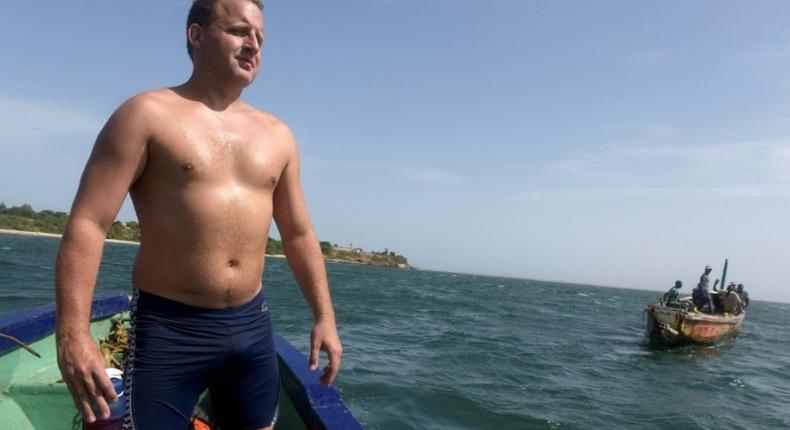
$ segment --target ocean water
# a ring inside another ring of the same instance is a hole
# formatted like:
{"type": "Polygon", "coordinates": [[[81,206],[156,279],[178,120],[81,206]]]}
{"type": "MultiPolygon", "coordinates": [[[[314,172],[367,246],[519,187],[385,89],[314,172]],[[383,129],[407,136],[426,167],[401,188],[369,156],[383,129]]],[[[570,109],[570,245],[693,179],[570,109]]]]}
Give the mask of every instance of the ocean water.
{"type": "MultiPolygon", "coordinates": [[[[661,296],[654,292],[425,271],[406,271],[330,263],[328,270],[345,354],[337,384],[354,415],[369,429],[389,430],[408,429],[790,429],[790,305],[753,300],[740,336],[715,346],[691,346],[669,349],[650,346],[643,340],[643,305],[661,296]]],[[[53,266],[58,239],[0,234],[0,315],[53,300],[53,266]]],[[[277,332],[307,353],[311,316],[283,259],[268,259],[263,281],[277,332]]],[[[137,247],[123,244],[106,244],[98,291],[129,291],[129,270],[137,247]]]]}

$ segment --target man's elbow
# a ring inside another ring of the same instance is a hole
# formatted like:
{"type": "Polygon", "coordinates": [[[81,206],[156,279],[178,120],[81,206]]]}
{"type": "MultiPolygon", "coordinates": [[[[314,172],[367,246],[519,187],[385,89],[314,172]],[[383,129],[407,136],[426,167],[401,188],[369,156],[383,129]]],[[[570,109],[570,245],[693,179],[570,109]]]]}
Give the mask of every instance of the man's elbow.
{"type": "Polygon", "coordinates": [[[81,238],[88,238],[99,237],[103,239],[111,228],[112,222],[103,221],[97,218],[94,218],[82,216],[71,216],[65,228],[63,238],[65,240],[81,238]]]}
{"type": "Polygon", "coordinates": [[[280,235],[283,242],[288,242],[304,240],[306,238],[315,237],[315,232],[310,222],[301,222],[299,223],[283,223],[282,225],[278,223],[280,235]]]}
{"type": "Polygon", "coordinates": [[[298,244],[311,241],[311,239],[315,236],[312,230],[304,230],[300,231],[292,232],[286,235],[281,234],[282,241],[284,246],[287,246],[289,244],[298,244]]]}

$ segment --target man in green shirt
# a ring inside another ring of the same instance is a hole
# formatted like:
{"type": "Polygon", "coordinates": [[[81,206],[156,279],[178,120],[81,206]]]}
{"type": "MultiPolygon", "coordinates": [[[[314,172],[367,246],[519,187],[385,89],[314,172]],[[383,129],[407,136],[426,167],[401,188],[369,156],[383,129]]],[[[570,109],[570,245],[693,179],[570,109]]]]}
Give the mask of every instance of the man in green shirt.
{"type": "Polygon", "coordinates": [[[679,280],[677,280],[672,288],[668,292],[664,294],[662,301],[665,305],[671,305],[679,303],[679,291],[682,286],[682,282],[679,280]]]}

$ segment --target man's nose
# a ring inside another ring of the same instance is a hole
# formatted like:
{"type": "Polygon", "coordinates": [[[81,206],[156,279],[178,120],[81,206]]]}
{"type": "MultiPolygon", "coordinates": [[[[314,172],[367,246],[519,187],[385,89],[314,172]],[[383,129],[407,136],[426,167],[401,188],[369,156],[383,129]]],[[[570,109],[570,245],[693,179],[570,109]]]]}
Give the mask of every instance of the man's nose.
{"type": "Polygon", "coordinates": [[[252,50],[252,51],[256,52],[260,49],[260,45],[257,38],[254,34],[250,34],[245,38],[244,47],[244,48],[252,50]]]}

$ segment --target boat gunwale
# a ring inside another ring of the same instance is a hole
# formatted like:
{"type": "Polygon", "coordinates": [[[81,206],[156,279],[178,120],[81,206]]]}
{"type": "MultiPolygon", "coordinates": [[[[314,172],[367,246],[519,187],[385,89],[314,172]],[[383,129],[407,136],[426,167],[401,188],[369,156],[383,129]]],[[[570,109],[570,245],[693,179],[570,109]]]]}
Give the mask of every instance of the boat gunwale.
{"type": "Polygon", "coordinates": [[[741,323],[745,318],[747,312],[743,311],[738,314],[725,313],[723,314],[710,314],[699,312],[688,311],[680,308],[675,308],[666,306],[659,303],[651,303],[645,306],[645,312],[660,312],[668,314],[679,314],[682,319],[697,322],[715,323],[725,325],[732,325],[741,323]]]}
{"type": "MultiPolygon", "coordinates": [[[[281,386],[310,430],[365,430],[354,417],[343,401],[338,390],[334,386],[324,387],[320,384],[320,370],[309,371],[307,358],[283,338],[275,334],[274,338],[280,369],[281,386]]],[[[56,322],[56,308],[54,302],[19,311],[0,319],[0,332],[14,337],[26,343],[33,343],[54,333],[56,322]]],[[[129,310],[129,297],[122,293],[105,293],[94,297],[91,310],[91,321],[101,320],[129,310]]],[[[0,359],[6,354],[19,348],[18,344],[6,339],[0,339],[0,359]]]]}

